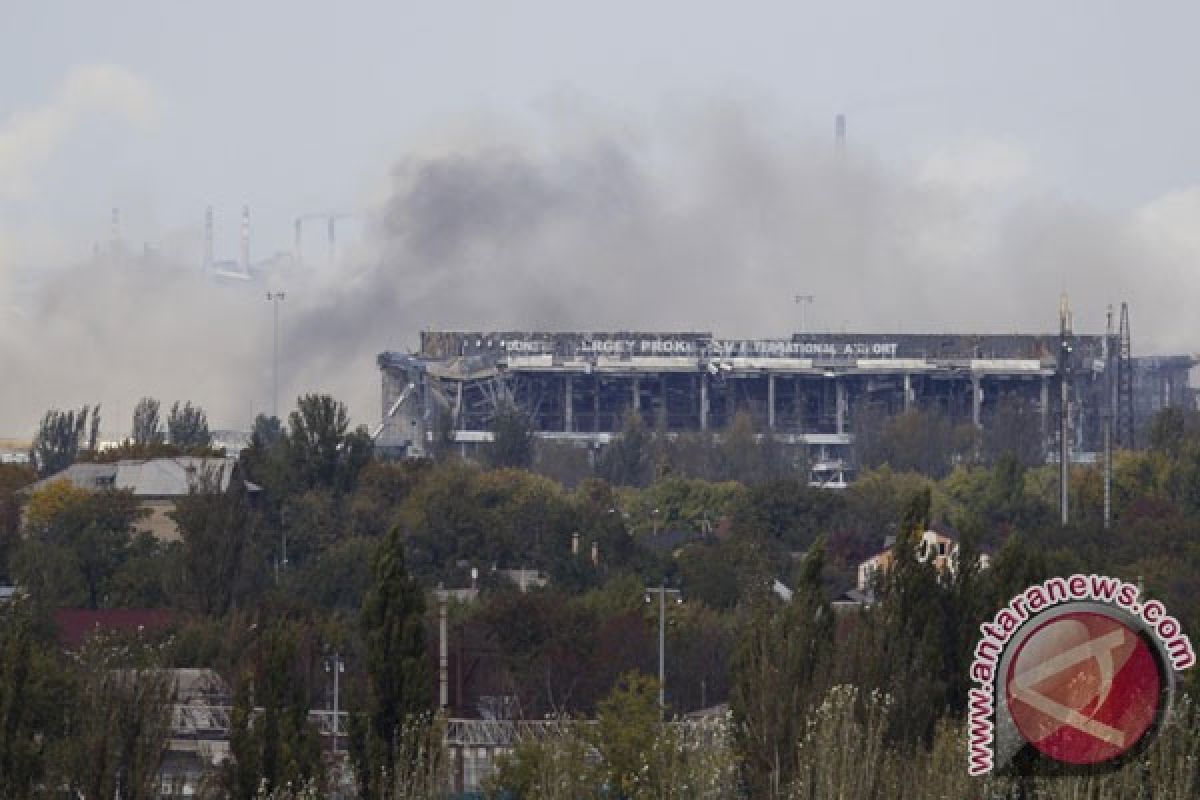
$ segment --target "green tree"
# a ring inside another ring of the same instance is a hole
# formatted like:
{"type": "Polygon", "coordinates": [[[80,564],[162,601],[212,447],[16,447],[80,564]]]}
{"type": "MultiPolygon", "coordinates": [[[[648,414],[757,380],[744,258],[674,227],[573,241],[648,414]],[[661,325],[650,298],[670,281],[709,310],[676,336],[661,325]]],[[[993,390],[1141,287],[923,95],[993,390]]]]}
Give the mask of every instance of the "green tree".
{"type": "Polygon", "coordinates": [[[912,470],[936,479],[944,478],[956,463],[970,459],[974,453],[977,432],[972,425],[957,425],[948,417],[935,411],[911,410],[885,420],[877,437],[865,438],[856,445],[856,455],[862,468],[875,468],[886,464],[898,471],[912,470]]]}
{"type": "Polygon", "coordinates": [[[132,418],[131,439],[135,445],[144,448],[162,444],[164,439],[160,423],[160,404],[158,400],[148,397],[143,397],[135,407],[132,418]]]}
{"type": "Polygon", "coordinates": [[[288,437],[279,419],[260,414],[255,418],[249,446],[240,452],[239,465],[242,473],[247,479],[262,487],[264,496],[262,504],[274,522],[278,524],[284,500],[300,488],[300,479],[290,457],[288,437]]]}
{"type": "Polygon", "coordinates": [[[534,450],[534,429],[530,417],[512,404],[506,404],[497,411],[491,425],[494,439],[487,448],[486,457],[488,465],[494,468],[513,467],[527,469],[532,465],[534,450]]]}
{"type": "Polygon", "coordinates": [[[819,542],[806,554],[791,601],[783,604],[764,587],[757,588],[744,613],[743,633],[734,655],[731,706],[736,724],[739,751],[744,765],[744,778],[755,797],[778,797],[794,776],[796,746],[809,707],[824,688],[822,680],[827,654],[833,643],[833,617],[822,587],[825,548],[819,542]]]}
{"type": "Polygon", "coordinates": [[[167,419],[168,436],[171,444],[184,450],[204,450],[210,446],[211,440],[206,414],[200,407],[192,405],[190,401],[181,406],[178,401],[173,404],[167,419]]]}
{"type": "Polygon", "coordinates": [[[68,715],[69,727],[52,760],[61,774],[50,781],[68,788],[74,797],[115,797],[149,800],[158,796],[159,773],[170,728],[172,703],[175,689],[170,673],[159,668],[156,648],[139,641],[130,643],[99,635],[92,637],[79,655],[68,715]]]}
{"type": "Polygon", "coordinates": [[[133,522],[144,513],[130,490],[107,490],[92,492],[76,489],[59,480],[31,497],[26,530],[29,537],[18,557],[22,580],[29,579],[31,588],[54,593],[40,598],[52,602],[60,587],[38,578],[42,567],[37,559],[29,558],[39,544],[57,550],[67,557],[84,589],[88,608],[98,608],[107,603],[113,577],[129,556],[133,522]],[[35,545],[26,552],[26,546],[35,545]]]}
{"type": "Polygon", "coordinates": [[[259,639],[253,672],[244,678],[236,691],[235,704],[231,719],[230,745],[234,763],[228,765],[224,775],[225,790],[240,800],[257,797],[261,785],[268,792],[289,786],[298,787],[311,781],[320,782],[323,778],[319,732],[310,720],[306,676],[308,670],[302,659],[302,632],[297,623],[285,620],[267,626],[259,639]]]}
{"type": "Polygon", "coordinates": [[[7,581],[11,576],[11,557],[20,542],[20,498],[17,492],[36,480],[36,474],[30,466],[14,464],[0,464],[0,581],[7,581]]]}
{"type": "Polygon", "coordinates": [[[600,702],[595,725],[587,737],[602,759],[602,777],[605,785],[619,797],[662,797],[661,765],[654,763],[655,744],[665,733],[657,700],[659,682],[643,674],[632,672],[622,676],[608,696],[600,702]]]}
{"type": "Polygon", "coordinates": [[[385,792],[380,775],[395,776],[396,770],[395,757],[399,731],[430,711],[432,696],[431,675],[425,658],[426,646],[423,619],[425,608],[424,593],[405,568],[404,549],[399,528],[393,528],[377,554],[374,566],[374,580],[363,607],[361,621],[366,648],[368,686],[366,730],[352,737],[352,747],[361,794],[365,798],[384,798],[385,792]]]}
{"type": "Polygon", "coordinates": [[[30,448],[30,460],[40,477],[45,477],[62,471],[75,462],[81,451],[94,450],[97,431],[95,424],[89,431],[88,420],[90,411],[88,406],[83,406],[78,412],[50,410],[44,416],[30,448]]]}
{"type": "Polygon", "coordinates": [[[180,536],[179,555],[182,580],[177,599],[184,607],[208,616],[224,616],[246,590],[254,569],[253,564],[262,561],[257,535],[258,521],[251,509],[249,497],[242,482],[235,476],[225,491],[221,490],[222,477],[216,473],[202,475],[188,495],[179,499],[171,515],[176,522],[180,536]]]}
{"type": "Polygon", "coordinates": [[[982,422],[981,453],[984,464],[996,464],[1006,457],[1013,459],[1023,467],[1032,467],[1045,463],[1040,416],[1030,403],[1018,394],[1005,394],[982,422]]]}
{"type": "Polygon", "coordinates": [[[652,481],[654,464],[651,434],[639,414],[631,413],[625,416],[621,432],[608,446],[604,451],[597,466],[597,473],[611,484],[629,486],[646,486],[652,481]]]}
{"type": "Polygon", "coordinates": [[[37,788],[42,785],[48,772],[50,751],[64,735],[63,709],[71,707],[65,685],[52,652],[37,639],[30,603],[19,600],[5,607],[0,605],[0,798],[32,798],[37,788]]]}
{"type": "Polygon", "coordinates": [[[287,442],[289,458],[301,484],[309,488],[321,486],[343,492],[352,491],[360,471],[371,460],[372,440],[363,425],[350,432],[348,415],[345,405],[328,395],[308,394],[298,398],[298,408],[290,414],[287,442]]]}

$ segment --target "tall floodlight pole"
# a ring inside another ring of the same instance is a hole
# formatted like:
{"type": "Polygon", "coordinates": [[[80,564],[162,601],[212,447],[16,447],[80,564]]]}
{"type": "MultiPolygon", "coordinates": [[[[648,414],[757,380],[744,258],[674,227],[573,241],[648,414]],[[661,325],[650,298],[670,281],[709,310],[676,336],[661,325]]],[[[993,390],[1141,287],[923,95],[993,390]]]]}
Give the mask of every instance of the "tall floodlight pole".
{"type": "Polygon", "coordinates": [[[1067,296],[1064,292],[1060,305],[1060,349],[1059,353],[1060,405],[1059,455],[1060,465],[1060,501],[1061,523],[1064,527],[1069,523],[1069,467],[1070,453],[1069,436],[1070,432],[1069,415],[1071,364],[1072,345],[1071,341],[1072,325],[1067,296]]]}
{"type": "Polygon", "coordinates": [[[1112,345],[1113,331],[1113,309],[1110,304],[1106,310],[1106,327],[1103,350],[1105,398],[1103,404],[1104,413],[1103,417],[1104,479],[1104,495],[1103,526],[1106,530],[1111,528],[1112,512],[1111,492],[1112,486],[1113,462],[1112,441],[1115,391],[1116,383],[1113,376],[1115,361],[1112,345]]]}
{"type": "Polygon", "coordinates": [[[647,587],[645,598],[647,603],[651,602],[651,595],[657,594],[659,601],[659,646],[658,650],[659,662],[659,694],[660,716],[665,715],[665,631],[666,609],[666,597],[671,594],[679,604],[683,602],[681,590],[672,588],[667,588],[664,581],[657,587],[647,587]]]}
{"type": "Polygon", "coordinates": [[[281,292],[266,292],[266,299],[273,305],[273,393],[272,410],[274,418],[279,419],[278,404],[278,365],[279,343],[279,303],[285,300],[286,294],[281,292]]]}
{"type": "Polygon", "coordinates": [[[340,675],[345,669],[345,664],[339,652],[335,651],[331,659],[326,659],[325,664],[326,673],[332,673],[333,679],[333,718],[332,722],[333,744],[333,754],[339,753],[339,723],[340,675]]]}

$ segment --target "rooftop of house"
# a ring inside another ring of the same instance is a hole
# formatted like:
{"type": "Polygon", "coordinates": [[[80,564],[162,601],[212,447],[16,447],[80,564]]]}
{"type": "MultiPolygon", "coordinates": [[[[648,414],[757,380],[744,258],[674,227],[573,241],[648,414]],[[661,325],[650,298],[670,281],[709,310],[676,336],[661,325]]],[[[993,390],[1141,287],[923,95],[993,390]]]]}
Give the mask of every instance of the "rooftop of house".
{"type": "MultiPolygon", "coordinates": [[[[77,487],[93,491],[108,489],[130,489],[137,497],[183,497],[200,485],[206,475],[211,475],[222,492],[228,489],[238,460],[231,457],[206,457],[180,456],[142,460],[123,460],[112,463],[77,463],[32,485],[28,490],[36,491],[55,481],[68,480],[77,487]]],[[[259,487],[247,482],[247,489],[257,491],[259,487]]]]}
{"type": "Polygon", "coordinates": [[[90,638],[98,633],[117,634],[136,634],[163,630],[171,626],[175,619],[174,613],[164,609],[67,609],[55,610],[54,617],[60,644],[70,650],[78,649],[90,638]]]}

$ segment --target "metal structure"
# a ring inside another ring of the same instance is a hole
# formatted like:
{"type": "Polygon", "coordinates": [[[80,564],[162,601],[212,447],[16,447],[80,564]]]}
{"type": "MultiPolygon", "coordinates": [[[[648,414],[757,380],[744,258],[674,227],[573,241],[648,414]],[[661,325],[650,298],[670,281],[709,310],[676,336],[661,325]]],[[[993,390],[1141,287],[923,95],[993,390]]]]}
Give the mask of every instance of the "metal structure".
{"type": "Polygon", "coordinates": [[[204,220],[203,248],[202,263],[205,271],[216,278],[241,281],[248,281],[252,279],[252,267],[250,260],[250,213],[249,206],[243,206],[242,211],[239,253],[237,259],[227,259],[215,260],[214,247],[215,214],[212,206],[206,206],[204,220]]]}
{"type": "Polygon", "coordinates": [[[802,334],[808,330],[806,322],[806,315],[805,310],[806,306],[811,306],[815,300],[815,296],[811,294],[798,294],[794,296],[794,302],[800,306],[800,331],[802,334]]]}
{"type": "Polygon", "coordinates": [[[296,263],[303,266],[303,233],[305,222],[324,220],[326,224],[328,247],[328,256],[329,264],[333,265],[336,260],[336,231],[337,223],[344,220],[357,218],[357,214],[328,212],[330,213],[315,213],[298,216],[294,221],[294,250],[296,263]]]}
{"type": "Polygon", "coordinates": [[[1060,392],[1059,415],[1059,441],[1060,521],[1064,527],[1069,523],[1069,478],[1070,456],[1070,389],[1072,370],[1073,340],[1071,317],[1067,295],[1064,293],[1060,302],[1059,384],[1060,392]]]}
{"type": "Polygon", "coordinates": [[[1134,374],[1128,307],[1124,301],[1121,305],[1117,365],[1117,445],[1131,450],[1135,446],[1134,431],[1135,427],[1134,374]]]}
{"type": "Polygon", "coordinates": [[[1114,356],[1112,319],[1113,310],[1111,304],[1106,310],[1105,349],[1104,353],[1105,369],[1105,401],[1103,406],[1104,434],[1103,450],[1104,468],[1104,497],[1103,524],[1105,529],[1111,528],[1112,510],[1113,443],[1113,429],[1116,404],[1116,382],[1114,378],[1114,356]]]}
{"type": "Polygon", "coordinates": [[[659,635],[658,650],[659,672],[659,699],[660,715],[665,715],[666,706],[665,697],[665,637],[666,599],[668,595],[673,596],[678,604],[683,602],[681,590],[673,588],[668,588],[664,583],[656,587],[645,587],[647,603],[651,602],[651,595],[657,595],[659,602],[659,635]]]}
{"type": "Polygon", "coordinates": [[[214,215],[213,208],[211,205],[206,207],[205,218],[204,243],[203,267],[206,272],[212,269],[214,261],[214,215]]]}
{"type": "Polygon", "coordinates": [[[333,703],[331,723],[332,728],[331,733],[333,740],[332,750],[335,754],[339,752],[341,733],[340,716],[340,677],[345,671],[345,662],[339,652],[335,651],[331,657],[325,659],[324,666],[326,672],[332,674],[333,686],[333,703]]]}
{"type": "Polygon", "coordinates": [[[250,210],[248,205],[244,205],[242,211],[240,262],[240,266],[243,273],[249,274],[250,268],[250,210]]]}
{"type": "Polygon", "coordinates": [[[266,293],[266,300],[272,304],[273,310],[273,338],[272,389],[272,415],[277,419],[279,418],[278,403],[278,372],[279,350],[279,303],[286,299],[286,293],[281,291],[266,293]]]}
{"type": "MultiPolygon", "coordinates": [[[[1054,334],[855,334],[799,333],[781,339],[725,340],[706,333],[422,332],[420,349],[414,353],[384,352],[377,358],[382,377],[381,418],[374,431],[378,448],[398,454],[423,456],[435,438],[468,449],[490,440],[492,420],[501,407],[513,404],[529,416],[539,437],[597,447],[606,445],[632,411],[666,434],[723,430],[738,413],[749,414],[759,430],[786,445],[805,446],[811,458],[830,464],[850,459],[855,429],[866,420],[914,409],[939,410],[955,421],[987,428],[1004,398],[1014,397],[1040,420],[1045,452],[1056,462],[1065,443],[1068,460],[1098,460],[1103,448],[1107,336],[1073,333],[1065,339],[1062,330],[1054,334]],[[1065,406],[1069,425],[1060,424],[1065,406]]],[[[1138,375],[1139,416],[1156,405],[1187,402],[1187,370],[1197,361],[1189,355],[1154,359],[1125,359],[1127,374],[1138,375]]]]}
{"type": "MultiPolygon", "coordinates": [[[[810,460],[828,464],[851,463],[855,430],[874,419],[911,410],[938,410],[956,423],[988,428],[1007,397],[1019,402],[1039,422],[1047,461],[1099,461],[1104,449],[1105,413],[1111,389],[1105,374],[1114,368],[1108,335],[1075,333],[1067,320],[1055,334],[856,334],[800,333],[780,339],[726,340],[705,332],[663,333],[631,332],[423,332],[418,352],[384,352],[377,357],[381,375],[381,417],[373,431],[378,449],[398,455],[423,456],[436,439],[467,451],[491,440],[492,421],[500,408],[513,405],[529,416],[538,437],[595,448],[605,446],[622,428],[625,417],[636,411],[650,427],[668,434],[722,431],[740,414],[748,414],[759,431],[786,446],[804,447],[810,460]]],[[[1191,399],[1187,373],[1198,361],[1191,355],[1123,359],[1117,352],[1116,369],[1127,376],[1123,399],[1118,385],[1118,417],[1129,430],[1165,405],[1186,405],[1191,399]]],[[[1125,447],[1133,434],[1122,434],[1117,441],[1125,447]]]]}

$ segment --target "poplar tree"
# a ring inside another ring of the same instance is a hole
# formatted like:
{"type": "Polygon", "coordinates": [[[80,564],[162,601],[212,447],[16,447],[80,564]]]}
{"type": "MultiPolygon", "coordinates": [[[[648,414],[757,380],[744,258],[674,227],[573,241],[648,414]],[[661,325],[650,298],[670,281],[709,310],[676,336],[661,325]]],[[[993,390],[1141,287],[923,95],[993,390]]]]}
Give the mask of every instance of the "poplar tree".
{"type": "Polygon", "coordinates": [[[427,724],[432,704],[431,674],[426,659],[426,645],[423,621],[426,606],[422,590],[406,569],[403,544],[399,528],[393,528],[376,556],[373,583],[368,593],[361,616],[367,653],[367,702],[366,727],[351,732],[352,746],[361,797],[374,800],[387,796],[387,784],[405,765],[397,763],[397,749],[406,727],[427,724]]]}
{"type": "Polygon", "coordinates": [[[158,445],[163,442],[163,434],[160,424],[160,402],[150,397],[143,397],[136,406],[133,413],[131,437],[134,444],[143,447],[158,445]]]}

